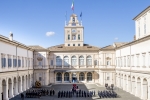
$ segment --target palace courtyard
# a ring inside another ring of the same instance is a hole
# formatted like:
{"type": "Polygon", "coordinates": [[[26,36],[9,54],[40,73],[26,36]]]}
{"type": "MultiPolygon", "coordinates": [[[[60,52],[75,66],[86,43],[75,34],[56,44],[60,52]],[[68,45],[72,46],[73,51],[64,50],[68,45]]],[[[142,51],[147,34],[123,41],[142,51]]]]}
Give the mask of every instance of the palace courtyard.
{"type": "MultiPolygon", "coordinates": [[[[115,100],[113,99],[118,100],[142,100],[129,93],[122,90],[123,89],[116,88],[113,90],[117,93],[118,97],[116,98],[104,98],[100,99],[98,96],[97,92],[99,91],[97,90],[101,91],[106,90],[105,87],[101,86],[97,84],[78,84],[76,85],[80,88],[79,89],[87,91],[94,91],[95,89],[96,95],[92,97],[75,97],[75,96],[71,98],[67,98],[63,97],[64,98],[58,98],[57,94],[59,90],[60,91],[68,91],[72,89],[72,84],[55,84],[51,86],[42,87],[46,89],[47,89],[51,90],[49,89],[54,89],[55,91],[55,95],[53,96],[43,96],[39,99],[40,98],[26,98],[23,100],[115,100]]],[[[17,96],[9,100],[21,100],[21,99],[20,95],[17,96]]],[[[24,93],[25,95],[25,92],[24,93]]]]}

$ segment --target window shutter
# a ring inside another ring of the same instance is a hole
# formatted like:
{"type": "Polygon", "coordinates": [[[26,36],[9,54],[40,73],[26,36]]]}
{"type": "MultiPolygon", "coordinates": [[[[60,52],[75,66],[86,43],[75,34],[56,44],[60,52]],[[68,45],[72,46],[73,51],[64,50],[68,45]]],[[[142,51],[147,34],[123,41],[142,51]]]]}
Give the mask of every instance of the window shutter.
{"type": "Polygon", "coordinates": [[[6,58],[4,58],[4,67],[6,67],[6,58]]]}
{"type": "Polygon", "coordinates": [[[3,58],[1,58],[1,59],[2,64],[1,62],[2,66],[3,68],[3,58]]]}

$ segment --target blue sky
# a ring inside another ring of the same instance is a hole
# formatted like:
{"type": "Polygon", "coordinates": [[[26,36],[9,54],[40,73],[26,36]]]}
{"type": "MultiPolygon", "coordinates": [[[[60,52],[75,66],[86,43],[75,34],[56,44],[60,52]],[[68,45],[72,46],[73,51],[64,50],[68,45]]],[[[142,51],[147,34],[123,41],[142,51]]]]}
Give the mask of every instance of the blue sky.
{"type": "MultiPolygon", "coordinates": [[[[52,46],[62,44],[64,43],[64,29],[65,17],[65,13],[67,10],[67,15],[68,21],[72,12],[71,8],[72,0],[0,0],[0,34],[8,37],[11,30],[14,35],[14,40],[15,40],[27,45],[38,45],[42,46],[46,48],[52,46]],[[52,32],[52,35],[46,36],[46,32],[52,32]]],[[[75,8],[75,13],[79,16],[82,10],[82,20],[84,28],[84,43],[100,47],[102,47],[113,44],[113,42],[127,42],[132,41],[135,33],[135,27],[134,22],[132,19],[143,10],[150,5],[150,0],[74,0],[75,8]]]]}

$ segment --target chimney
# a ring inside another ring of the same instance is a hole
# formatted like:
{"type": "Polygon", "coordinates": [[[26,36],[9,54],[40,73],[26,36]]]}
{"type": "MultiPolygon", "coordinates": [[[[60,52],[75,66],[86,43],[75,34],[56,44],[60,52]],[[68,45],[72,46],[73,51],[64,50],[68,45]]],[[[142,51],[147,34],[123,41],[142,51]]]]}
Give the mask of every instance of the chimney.
{"type": "Polygon", "coordinates": [[[136,39],[136,35],[134,35],[134,42],[136,39]]]}
{"type": "Polygon", "coordinates": [[[10,34],[9,38],[12,42],[13,38],[13,33],[11,31],[10,34]]]}

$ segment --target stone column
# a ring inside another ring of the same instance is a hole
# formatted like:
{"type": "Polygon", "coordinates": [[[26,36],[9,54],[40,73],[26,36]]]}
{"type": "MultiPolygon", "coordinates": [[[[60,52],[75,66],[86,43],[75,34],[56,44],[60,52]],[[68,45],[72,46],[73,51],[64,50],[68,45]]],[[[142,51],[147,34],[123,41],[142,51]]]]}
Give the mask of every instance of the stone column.
{"type": "Polygon", "coordinates": [[[87,68],[86,59],[86,55],[84,55],[84,67],[87,68]]]}
{"type": "Polygon", "coordinates": [[[148,91],[148,87],[147,84],[144,83],[143,81],[144,81],[142,77],[141,82],[141,99],[143,100],[147,100],[148,94],[147,96],[148,92],[147,94],[148,91]]]}
{"type": "Polygon", "coordinates": [[[13,92],[13,80],[10,84],[9,82],[9,98],[10,98],[14,97],[13,92]]]}
{"type": "Polygon", "coordinates": [[[79,72],[77,72],[77,79],[79,83],[79,72]]]}
{"type": "Polygon", "coordinates": [[[92,77],[92,83],[95,83],[95,72],[93,70],[92,77]]]}
{"type": "Polygon", "coordinates": [[[24,78],[24,91],[26,91],[26,75],[24,78]]]}
{"type": "Polygon", "coordinates": [[[18,79],[18,86],[19,92],[20,94],[23,90],[22,83],[22,77],[20,77],[20,82],[18,79]]]}
{"type": "Polygon", "coordinates": [[[9,100],[8,95],[8,79],[6,79],[6,85],[2,87],[4,88],[3,91],[3,100],[9,100]]]}
{"type": "Polygon", "coordinates": [[[135,95],[135,80],[132,80],[132,94],[135,95]]]}
{"type": "Polygon", "coordinates": [[[64,83],[64,72],[62,72],[62,83],[64,83]]]}
{"type": "MultiPolygon", "coordinates": [[[[2,98],[2,95],[1,94],[3,90],[2,89],[2,84],[3,86],[2,81],[0,78],[0,98],[2,98]]],[[[1,53],[0,55],[0,60],[1,58],[1,53]]],[[[1,59],[0,62],[1,64],[1,59]]]]}
{"type": "Polygon", "coordinates": [[[27,86],[29,86],[28,81],[28,77],[27,75],[26,82],[26,90],[30,88],[27,86]]]}
{"type": "Polygon", "coordinates": [[[62,55],[62,70],[64,67],[64,55],[62,55]]]}
{"type": "Polygon", "coordinates": [[[18,80],[17,78],[15,83],[14,81],[14,87],[12,88],[16,89],[14,91],[15,96],[18,95],[18,84],[17,80],[18,80]]]}
{"type": "Polygon", "coordinates": [[[71,84],[72,82],[72,72],[70,72],[69,75],[70,75],[69,77],[71,84]]]}
{"type": "Polygon", "coordinates": [[[85,72],[85,83],[87,83],[87,72],[85,72]]]}
{"type": "Polygon", "coordinates": [[[129,77],[127,77],[127,83],[128,81],[127,86],[127,91],[130,92],[131,92],[131,78],[129,77]]]}
{"type": "Polygon", "coordinates": [[[69,68],[73,67],[71,65],[71,55],[68,55],[69,59],[69,68]]]}
{"type": "Polygon", "coordinates": [[[77,61],[76,67],[79,68],[79,55],[75,56],[78,58],[76,59],[77,61]]]}
{"type": "Polygon", "coordinates": [[[150,79],[148,79],[148,100],[150,100],[150,79]]]}

